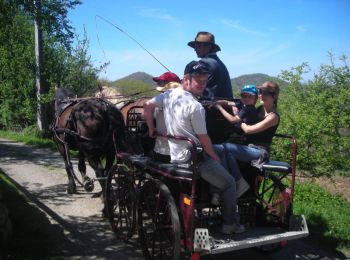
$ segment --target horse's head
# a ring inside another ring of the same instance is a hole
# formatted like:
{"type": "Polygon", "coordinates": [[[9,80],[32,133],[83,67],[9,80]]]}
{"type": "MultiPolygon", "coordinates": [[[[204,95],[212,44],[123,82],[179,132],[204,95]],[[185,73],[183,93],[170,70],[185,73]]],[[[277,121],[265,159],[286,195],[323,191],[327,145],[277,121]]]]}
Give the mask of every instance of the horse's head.
{"type": "Polygon", "coordinates": [[[76,95],[71,90],[62,88],[58,88],[55,93],[55,111],[56,115],[57,115],[64,110],[64,109],[68,104],[72,102],[70,99],[72,99],[76,98],[76,95]]]}

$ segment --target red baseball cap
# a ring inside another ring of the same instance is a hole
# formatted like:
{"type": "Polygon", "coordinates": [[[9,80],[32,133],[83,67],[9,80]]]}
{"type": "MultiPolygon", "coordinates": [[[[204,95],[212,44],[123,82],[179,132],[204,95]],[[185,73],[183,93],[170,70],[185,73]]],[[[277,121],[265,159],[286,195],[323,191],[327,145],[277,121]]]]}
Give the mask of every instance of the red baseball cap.
{"type": "Polygon", "coordinates": [[[170,82],[176,82],[180,83],[181,81],[179,77],[175,74],[171,72],[167,72],[163,74],[158,77],[153,77],[153,81],[157,82],[161,81],[170,82]]]}

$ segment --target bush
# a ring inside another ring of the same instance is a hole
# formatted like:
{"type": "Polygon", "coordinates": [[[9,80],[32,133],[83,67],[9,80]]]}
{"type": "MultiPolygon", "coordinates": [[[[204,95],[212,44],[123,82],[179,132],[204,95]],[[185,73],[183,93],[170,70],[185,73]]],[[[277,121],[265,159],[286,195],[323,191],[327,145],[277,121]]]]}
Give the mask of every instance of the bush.
{"type": "Polygon", "coordinates": [[[308,71],[308,67],[305,63],[289,71],[283,71],[280,78],[288,82],[288,85],[282,89],[279,104],[279,109],[281,116],[281,123],[278,132],[294,134],[298,140],[298,167],[303,170],[315,176],[324,175],[332,175],[335,170],[345,171],[349,171],[350,167],[350,161],[346,158],[350,157],[350,87],[350,71],[346,61],[346,57],[339,57],[343,65],[338,67],[334,64],[332,55],[330,53],[330,65],[322,65],[319,74],[314,75],[314,78],[305,84],[301,75],[308,71]]]}

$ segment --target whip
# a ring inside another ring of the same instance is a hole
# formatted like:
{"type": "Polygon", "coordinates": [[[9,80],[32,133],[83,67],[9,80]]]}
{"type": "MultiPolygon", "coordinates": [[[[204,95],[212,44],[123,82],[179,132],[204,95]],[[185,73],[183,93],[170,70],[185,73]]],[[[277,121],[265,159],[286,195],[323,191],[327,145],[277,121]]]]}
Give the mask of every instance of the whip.
{"type": "MultiPolygon", "coordinates": [[[[135,39],[126,32],[119,27],[114,24],[110,21],[105,18],[100,16],[101,15],[96,15],[95,17],[96,27],[97,25],[96,19],[99,18],[104,21],[108,23],[121,32],[136,43],[137,44],[144,50],[153,58],[162,66],[168,71],[170,72],[170,70],[162,63],[150,52],[142,45],[135,39]]],[[[99,39],[98,37],[98,40],[100,43],[99,39]]]]}

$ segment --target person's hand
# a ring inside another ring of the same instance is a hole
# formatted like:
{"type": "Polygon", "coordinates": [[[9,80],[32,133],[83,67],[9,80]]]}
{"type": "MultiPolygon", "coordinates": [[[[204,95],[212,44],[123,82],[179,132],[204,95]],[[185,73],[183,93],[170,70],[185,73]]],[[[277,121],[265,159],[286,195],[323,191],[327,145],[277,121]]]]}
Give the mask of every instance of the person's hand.
{"type": "Polygon", "coordinates": [[[239,109],[235,106],[232,106],[232,110],[234,115],[237,115],[239,113],[239,109]]]}
{"type": "Polygon", "coordinates": [[[226,100],[219,100],[215,101],[215,106],[217,104],[223,106],[228,105],[228,101],[226,100]]]}
{"type": "Polygon", "coordinates": [[[216,109],[219,109],[217,110],[223,109],[222,105],[220,104],[216,104],[214,105],[216,109]]]}
{"type": "Polygon", "coordinates": [[[149,129],[148,132],[150,138],[156,138],[157,132],[155,129],[149,129]]]}

